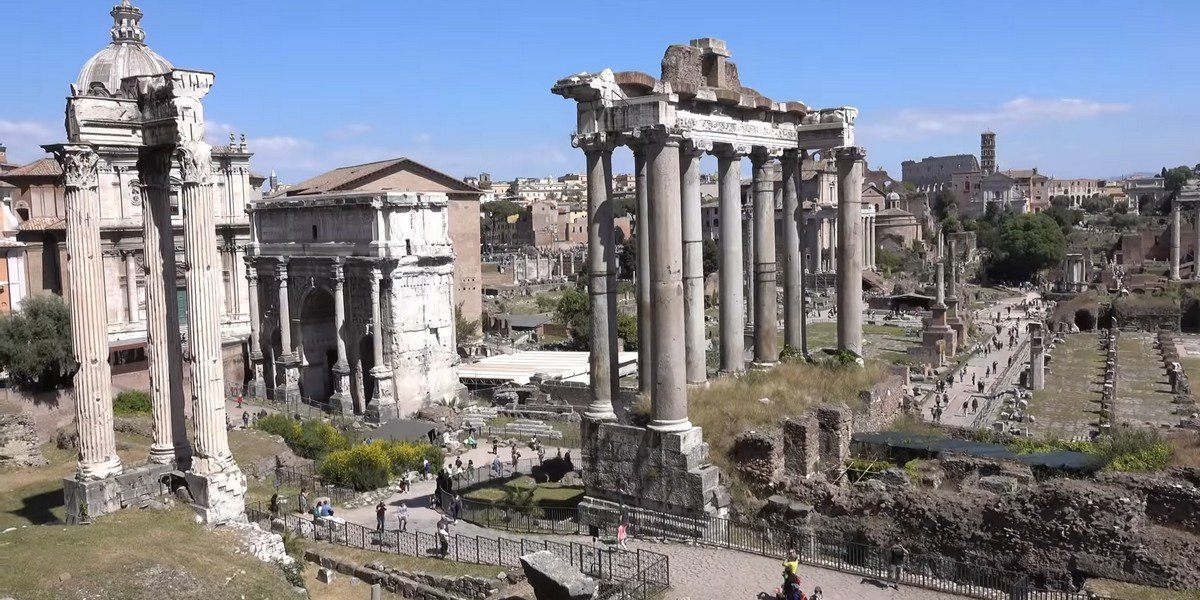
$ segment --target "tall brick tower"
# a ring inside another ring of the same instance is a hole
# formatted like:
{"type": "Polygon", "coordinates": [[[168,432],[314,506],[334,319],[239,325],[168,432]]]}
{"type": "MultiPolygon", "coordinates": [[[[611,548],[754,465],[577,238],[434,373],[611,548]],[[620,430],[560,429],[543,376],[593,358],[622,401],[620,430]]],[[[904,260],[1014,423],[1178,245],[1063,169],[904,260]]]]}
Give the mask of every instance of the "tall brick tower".
{"type": "Polygon", "coordinates": [[[986,176],[993,174],[996,170],[996,145],[995,147],[996,134],[990,131],[986,131],[981,134],[981,143],[980,164],[982,175],[986,176]]]}

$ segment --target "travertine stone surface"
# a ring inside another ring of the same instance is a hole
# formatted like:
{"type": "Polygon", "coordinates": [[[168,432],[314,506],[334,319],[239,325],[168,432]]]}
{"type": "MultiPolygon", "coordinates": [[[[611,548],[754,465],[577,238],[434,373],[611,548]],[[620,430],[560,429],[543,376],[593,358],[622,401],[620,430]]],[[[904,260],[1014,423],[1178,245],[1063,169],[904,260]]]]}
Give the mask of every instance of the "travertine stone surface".
{"type": "Polygon", "coordinates": [[[615,420],[612,401],[614,391],[619,388],[616,365],[617,345],[616,320],[616,251],[613,230],[613,204],[611,196],[611,176],[612,142],[602,135],[579,139],[575,142],[585,151],[587,166],[589,296],[590,306],[590,343],[589,364],[592,401],[584,415],[592,419],[615,420]]]}
{"type": "Polygon", "coordinates": [[[635,178],[637,205],[637,232],[636,236],[637,258],[637,311],[639,338],[639,392],[650,395],[653,389],[653,336],[654,328],[651,321],[652,309],[651,299],[650,272],[649,197],[648,168],[645,143],[638,143],[632,146],[635,166],[635,178]]]}
{"type": "Polygon", "coordinates": [[[185,415],[185,399],[182,380],[182,344],[178,325],[179,317],[175,251],[172,234],[169,193],[172,155],[170,148],[141,148],[138,166],[144,189],[143,227],[147,313],[147,358],[153,407],[154,439],[150,452],[151,461],[162,464],[172,462],[185,471],[191,464],[191,446],[187,439],[185,415]]]}
{"type": "Polygon", "coordinates": [[[768,166],[773,157],[763,149],[756,149],[751,155],[753,166],[754,263],[754,286],[755,330],[754,361],[756,367],[768,367],[778,362],[777,326],[778,318],[778,309],[776,281],[775,206],[773,185],[768,172],[768,166]]]}
{"type": "Polygon", "coordinates": [[[804,270],[801,246],[801,230],[804,219],[799,199],[800,181],[800,157],[798,151],[786,151],[781,160],[784,189],[783,194],[783,216],[782,221],[784,256],[784,342],[796,351],[803,348],[803,306],[801,281],[804,270]]]}
{"type": "Polygon", "coordinates": [[[353,400],[349,390],[350,383],[349,379],[350,371],[345,340],[345,280],[344,265],[342,261],[335,261],[332,270],[332,276],[334,283],[335,319],[334,324],[335,328],[337,360],[331,369],[333,377],[334,391],[331,399],[343,414],[354,414],[353,400]]]}
{"type": "Polygon", "coordinates": [[[719,211],[721,237],[720,292],[719,314],[720,328],[720,367],[722,372],[729,375],[745,372],[745,300],[743,290],[742,219],[740,169],[742,153],[732,146],[718,149],[719,211]]]}
{"type": "Polygon", "coordinates": [[[651,400],[653,417],[649,427],[659,431],[686,431],[692,427],[687,415],[682,267],[682,234],[680,226],[680,201],[679,138],[661,131],[652,131],[648,152],[650,196],[651,291],[654,352],[654,388],[651,400]]]}
{"type": "Polygon", "coordinates": [[[700,160],[704,152],[712,148],[711,144],[687,142],[681,145],[681,222],[682,230],[686,376],[688,385],[704,384],[707,380],[702,227],[700,184],[700,160]]]}
{"type": "Polygon", "coordinates": [[[111,369],[108,361],[107,320],[104,303],[97,300],[104,298],[104,275],[100,244],[98,182],[98,154],[88,145],[66,145],[53,148],[64,172],[67,233],[68,267],[72,275],[68,296],[74,354],[79,367],[75,375],[73,391],[79,436],[78,478],[83,481],[101,479],[122,473],[122,464],[116,452],[112,408],[111,369]]]}
{"type": "Polygon", "coordinates": [[[865,153],[862,148],[851,146],[836,149],[835,158],[838,175],[838,235],[839,241],[837,261],[837,323],[838,349],[850,352],[861,358],[863,352],[862,317],[862,275],[861,228],[863,161],[865,153]]]}
{"type": "Polygon", "coordinates": [[[258,270],[251,257],[246,257],[245,262],[246,274],[248,286],[251,333],[250,359],[252,372],[251,379],[248,385],[248,395],[252,397],[263,398],[266,394],[261,336],[261,320],[259,288],[259,275],[258,270]]]}

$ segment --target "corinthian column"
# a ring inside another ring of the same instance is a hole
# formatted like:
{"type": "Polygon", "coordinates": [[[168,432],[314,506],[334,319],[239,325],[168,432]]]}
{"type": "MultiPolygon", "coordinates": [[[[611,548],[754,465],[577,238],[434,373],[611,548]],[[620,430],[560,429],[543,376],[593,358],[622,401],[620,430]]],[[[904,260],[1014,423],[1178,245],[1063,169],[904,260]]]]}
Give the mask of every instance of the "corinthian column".
{"type": "Polygon", "coordinates": [[[619,392],[619,374],[617,366],[616,289],[615,275],[616,261],[613,208],[611,198],[611,158],[613,145],[603,134],[590,137],[577,137],[574,142],[585,151],[587,166],[589,292],[591,309],[589,362],[591,401],[584,415],[593,420],[615,420],[612,402],[614,393],[619,392]]]}
{"type": "Polygon", "coordinates": [[[257,398],[265,398],[264,359],[261,347],[261,319],[258,283],[258,268],[254,257],[244,257],[248,290],[250,327],[251,331],[250,346],[250,357],[252,369],[252,375],[248,392],[249,396],[257,398]]]}
{"type": "Polygon", "coordinates": [[[136,255],[133,250],[122,252],[126,273],[126,282],[127,322],[132,324],[139,320],[137,284],[137,266],[136,255]]]}
{"type": "Polygon", "coordinates": [[[292,344],[289,287],[288,262],[286,258],[280,258],[277,267],[278,304],[281,351],[276,368],[282,367],[284,378],[284,399],[288,401],[299,396],[299,361],[292,344]]]}
{"type": "Polygon", "coordinates": [[[652,318],[654,347],[654,387],[652,397],[652,420],[648,427],[660,431],[684,431],[692,428],[687,413],[682,265],[682,231],[679,225],[681,219],[679,147],[680,139],[663,131],[651,130],[647,157],[649,164],[648,182],[650,187],[649,215],[652,318]]]}
{"type": "Polygon", "coordinates": [[[794,350],[801,350],[803,345],[802,297],[801,282],[803,275],[801,230],[803,226],[803,217],[799,200],[800,174],[798,151],[786,151],[781,161],[784,188],[782,225],[784,244],[784,317],[785,343],[794,350]]]}
{"type": "Polygon", "coordinates": [[[775,224],[775,208],[773,184],[769,179],[767,167],[772,157],[762,148],[755,148],[751,155],[753,184],[755,313],[755,329],[754,362],[757,367],[767,367],[776,363],[778,359],[777,340],[777,314],[775,224]]]}
{"type": "Polygon", "coordinates": [[[168,463],[173,459],[179,469],[186,470],[190,465],[192,451],[186,435],[185,406],[181,367],[183,363],[176,277],[176,256],[170,210],[170,175],[172,155],[170,148],[141,148],[138,164],[139,177],[144,186],[143,221],[144,261],[147,310],[147,356],[154,424],[154,439],[150,453],[151,462],[168,463]]]}
{"type": "Polygon", "coordinates": [[[838,182],[838,208],[837,235],[839,242],[837,257],[837,329],[838,349],[851,352],[856,356],[862,357],[862,284],[863,258],[861,250],[862,236],[861,214],[862,206],[862,171],[865,152],[861,147],[850,146],[837,148],[835,154],[838,182]]]}
{"type": "Polygon", "coordinates": [[[730,375],[745,372],[745,324],[743,278],[741,185],[740,180],[741,158],[746,152],[730,147],[718,148],[720,242],[721,246],[719,275],[720,281],[719,325],[720,329],[720,369],[730,375]]]}
{"type": "Polygon", "coordinates": [[[202,141],[184,142],[177,150],[182,186],[180,205],[184,216],[184,242],[187,265],[185,276],[188,293],[188,342],[190,353],[194,435],[194,451],[192,472],[203,476],[238,470],[228,445],[221,346],[221,267],[217,250],[215,220],[211,180],[211,147],[202,141]]]}
{"type": "Polygon", "coordinates": [[[372,393],[371,400],[367,410],[367,419],[376,422],[382,422],[398,416],[395,401],[392,378],[393,370],[384,362],[384,333],[382,325],[382,270],[374,266],[371,270],[371,296],[373,353],[374,365],[370,371],[376,385],[372,393]]]}
{"type": "Polygon", "coordinates": [[[651,394],[653,386],[653,327],[651,323],[652,310],[650,284],[649,193],[647,177],[646,146],[642,143],[632,144],[635,172],[637,224],[636,237],[636,284],[638,333],[638,370],[639,392],[647,395],[651,394]]]}
{"type": "Polygon", "coordinates": [[[1172,200],[1172,205],[1170,225],[1170,252],[1169,279],[1177,282],[1180,278],[1180,243],[1181,237],[1180,228],[1180,216],[1181,212],[1178,200],[1172,200]]]}
{"type": "Polygon", "coordinates": [[[688,384],[704,384],[707,379],[705,336],[703,252],[700,182],[700,159],[706,150],[711,150],[711,143],[705,146],[692,140],[681,146],[681,205],[685,331],[686,376],[688,384]]]}
{"type": "Polygon", "coordinates": [[[332,369],[334,380],[334,392],[331,399],[340,407],[342,414],[350,414],[354,413],[352,396],[349,391],[349,379],[350,369],[347,359],[345,337],[345,295],[344,284],[345,280],[344,263],[340,259],[332,265],[332,276],[334,283],[335,315],[336,349],[338,358],[332,369]]]}
{"type": "Polygon", "coordinates": [[[62,168],[65,193],[68,256],[67,263],[70,280],[68,295],[73,350],[78,369],[74,377],[73,395],[76,408],[79,454],[77,478],[81,480],[101,479],[120,474],[123,467],[116,451],[112,409],[111,370],[108,360],[107,317],[105,304],[104,269],[101,251],[97,156],[91,147],[82,145],[57,146],[54,151],[62,168]]]}

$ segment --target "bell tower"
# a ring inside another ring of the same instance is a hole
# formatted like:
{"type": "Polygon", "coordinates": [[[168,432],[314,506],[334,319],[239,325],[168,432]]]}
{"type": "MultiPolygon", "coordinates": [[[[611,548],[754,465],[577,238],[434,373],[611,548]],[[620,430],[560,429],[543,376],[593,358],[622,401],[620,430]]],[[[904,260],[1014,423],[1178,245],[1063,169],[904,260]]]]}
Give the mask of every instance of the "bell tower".
{"type": "Polygon", "coordinates": [[[996,134],[990,131],[986,131],[981,134],[981,141],[980,164],[982,175],[986,176],[993,174],[996,170],[996,134]]]}

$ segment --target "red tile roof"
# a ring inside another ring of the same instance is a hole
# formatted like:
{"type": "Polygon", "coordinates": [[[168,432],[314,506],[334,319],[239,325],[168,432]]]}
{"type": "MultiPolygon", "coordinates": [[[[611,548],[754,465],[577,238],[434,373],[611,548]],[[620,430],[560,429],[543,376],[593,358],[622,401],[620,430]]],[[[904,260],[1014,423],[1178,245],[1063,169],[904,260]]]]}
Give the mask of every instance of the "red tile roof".
{"type": "Polygon", "coordinates": [[[35,217],[22,222],[19,226],[20,231],[36,231],[66,229],[65,219],[59,217],[35,217]]]}
{"type": "Polygon", "coordinates": [[[43,158],[3,174],[0,178],[6,179],[30,177],[58,177],[62,175],[62,171],[60,166],[56,160],[52,158],[43,158]]]}
{"type": "Polygon", "coordinates": [[[386,172],[402,165],[407,166],[412,170],[439,181],[444,185],[458,191],[481,193],[477,189],[456,178],[406,158],[402,157],[393,159],[335,169],[288,187],[283,193],[288,196],[318,194],[342,191],[352,191],[355,184],[386,172]]]}

